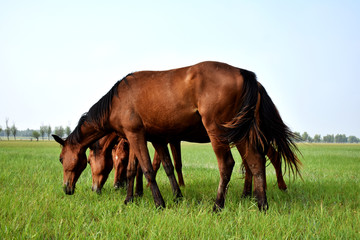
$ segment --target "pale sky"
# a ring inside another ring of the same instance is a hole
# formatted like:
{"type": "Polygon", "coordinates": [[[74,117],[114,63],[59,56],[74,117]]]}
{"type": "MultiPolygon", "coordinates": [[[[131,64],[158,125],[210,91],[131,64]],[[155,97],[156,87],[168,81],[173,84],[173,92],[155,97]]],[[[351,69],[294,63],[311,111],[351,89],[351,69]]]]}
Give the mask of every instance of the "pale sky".
{"type": "Polygon", "coordinates": [[[18,1],[0,1],[0,125],[4,130],[6,118],[20,130],[37,129],[42,125],[75,127],[80,117],[110,89],[115,82],[131,72],[143,70],[164,70],[186,66],[207,60],[220,61],[255,72],[278,108],[283,119],[293,131],[307,132],[311,135],[342,134],[360,136],[360,1],[194,1],[18,1]]]}

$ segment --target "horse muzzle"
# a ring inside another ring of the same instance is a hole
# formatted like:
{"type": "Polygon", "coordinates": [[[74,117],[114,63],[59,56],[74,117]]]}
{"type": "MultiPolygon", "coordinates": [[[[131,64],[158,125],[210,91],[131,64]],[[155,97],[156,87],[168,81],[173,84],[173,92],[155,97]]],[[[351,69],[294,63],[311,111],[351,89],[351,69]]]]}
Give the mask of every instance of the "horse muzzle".
{"type": "Polygon", "coordinates": [[[70,185],[68,182],[66,183],[65,183],[63,187],[64,191],[67,195],[73,195],[75,191],[75,186],[70,185]]]}
{"type": "Polygon", "coordinates": [[[97,194],[101,194],[102,186],[96,185],[92,185],[92,191],[96,192],[97,194]]]}
{"type": "Polygon", "coordinates": [[[114,184],[114,186],[115,190],[122,189],[126,187],[126,181],[116,181],[114,184]]]}

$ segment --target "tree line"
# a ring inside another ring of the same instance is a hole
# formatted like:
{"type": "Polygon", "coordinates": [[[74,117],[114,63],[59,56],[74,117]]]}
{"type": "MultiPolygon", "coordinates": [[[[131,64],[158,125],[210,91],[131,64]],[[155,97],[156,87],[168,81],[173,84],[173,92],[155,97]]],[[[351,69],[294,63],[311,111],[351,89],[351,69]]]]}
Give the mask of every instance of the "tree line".
{"type": "MultiPolygon", "coordinates": [[[[53,133],[61,137],[67,136],[71,133],[71,129],[68,125],[64,128],[63,126],[58,126],[54,128],[54,132],[50,125],[41,125],[39,130],[31,130],[29,129],[21,131],[18,130],[14,123],[9,127],[9,119],[7,118],[5,122],[5,129],[2,128],[0,124],[0,137],[3,130],[8,140],[9,140],[11,135],[16,141],[16,136],[20,135],[20,136],[33,138],[38,141],[41,137],[43,141],[46,138],[51,141],[51,136],[53,133]]],[[[347,137],[345,134],[329,134],[323,137],[319,134],[315,134],[312,138],[307,132],[301,134],[298,132],[294,132],[295,136],[296,134],[295,142],[300,142],[319,143],[323,142],[324,143],[359,143],[360,139],[352,135],[347,137]]]]}
{"type": "Polygon", "coordinates": [[[61,126],[55,126],[54,131],[50,125],[41,125],[39,130],[29,130],[31,129],[23,130],[18,130],[14,122],[10,127],[9,123],[9,119],[7,118],[5,122],[5,128],[3,129],[0,124],[0,137],[2,132],[4,132],[5,137],[6,136],[7,140],[10,140],[10,136],[11,136],[16,140],[16,136],[28,137],[36,139],[38,141],[41,136],[42,140],[48,139],[46,140],[51,140],[51,136],[53,133],[61,137],[68,136],[71,132],[71,128],[68,126],[65,127],[61,126]]]}
{"type": "Polygon", "coordinates": [[[322,137],[320,134],[315,134],[314,137],[312,137],[306,132],[305,131],[302,135],[298,132],[294,132],[297,137],[295,140],[297,142],[322,143],[320,142],[327,143],[359,143],[360,141],[360,139],[355,136],[352,135],[347,137],[345,134],[339,134],[333,135],[335,134],[329,134],[325,136],[322,137]]]}

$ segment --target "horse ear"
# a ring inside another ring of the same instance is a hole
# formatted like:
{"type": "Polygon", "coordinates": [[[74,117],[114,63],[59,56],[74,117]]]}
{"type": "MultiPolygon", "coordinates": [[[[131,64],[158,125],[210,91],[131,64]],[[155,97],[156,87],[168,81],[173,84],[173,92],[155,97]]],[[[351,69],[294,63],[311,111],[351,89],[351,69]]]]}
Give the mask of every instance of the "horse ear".
{"type": "Polygon", "coordinates": [[[64,146],[65,142],[63,139],[58,136],[54,134],[52,135],[54,139],[54,140],[60,144],[60,145],[64,146]]]}

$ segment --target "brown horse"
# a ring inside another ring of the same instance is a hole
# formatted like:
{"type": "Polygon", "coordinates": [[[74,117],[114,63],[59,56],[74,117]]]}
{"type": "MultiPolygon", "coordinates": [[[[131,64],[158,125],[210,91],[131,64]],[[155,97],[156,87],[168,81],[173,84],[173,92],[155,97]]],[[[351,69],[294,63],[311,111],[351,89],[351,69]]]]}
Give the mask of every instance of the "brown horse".
{"type": "Polygon", "coordinates": [[[293,134],[283,122],[275,106],[263,87],[257,82],[255,74],[249,71],[218,62],[204,62],[192,66],[166,71],[144,71],[131,74],[115,84],[112,89],[83,115],[74,131],[64,140],[56,136],[53,137],[63,146],[60,156],[64,172],[64,189],[67,194],[73,194],[76,182],[86,166],[86,157],[85,152],[88,146],[105,135],[114,131],[119,135],[126,138],[130,145],[130,162],[134,161],[136,157],[149,184],[157,207],[165,207],[165,203],[159,190],[151,163],[147,147],[147,141],[152,142],[164,164],[164,168],[169,178],[175,196],[180,198],[181,192],[174,175],[173,167],[165,143],[184,139],[198,128],[204,127],[209,137],[218,162],[220,174],[220,180],[214,210],[224,208],[226,188],[231,177],[234,161],[228,144],[236,145],[245,155],[244,161],[254,177],[254,194],[257,200],[259,209],[265,211],[268,207],[265,185],[265,154],[269,145],[272,144],[289,165],[293,171],[298,172],[299,161],[293,150],[297,148],[292,141],[293,134]]]}

